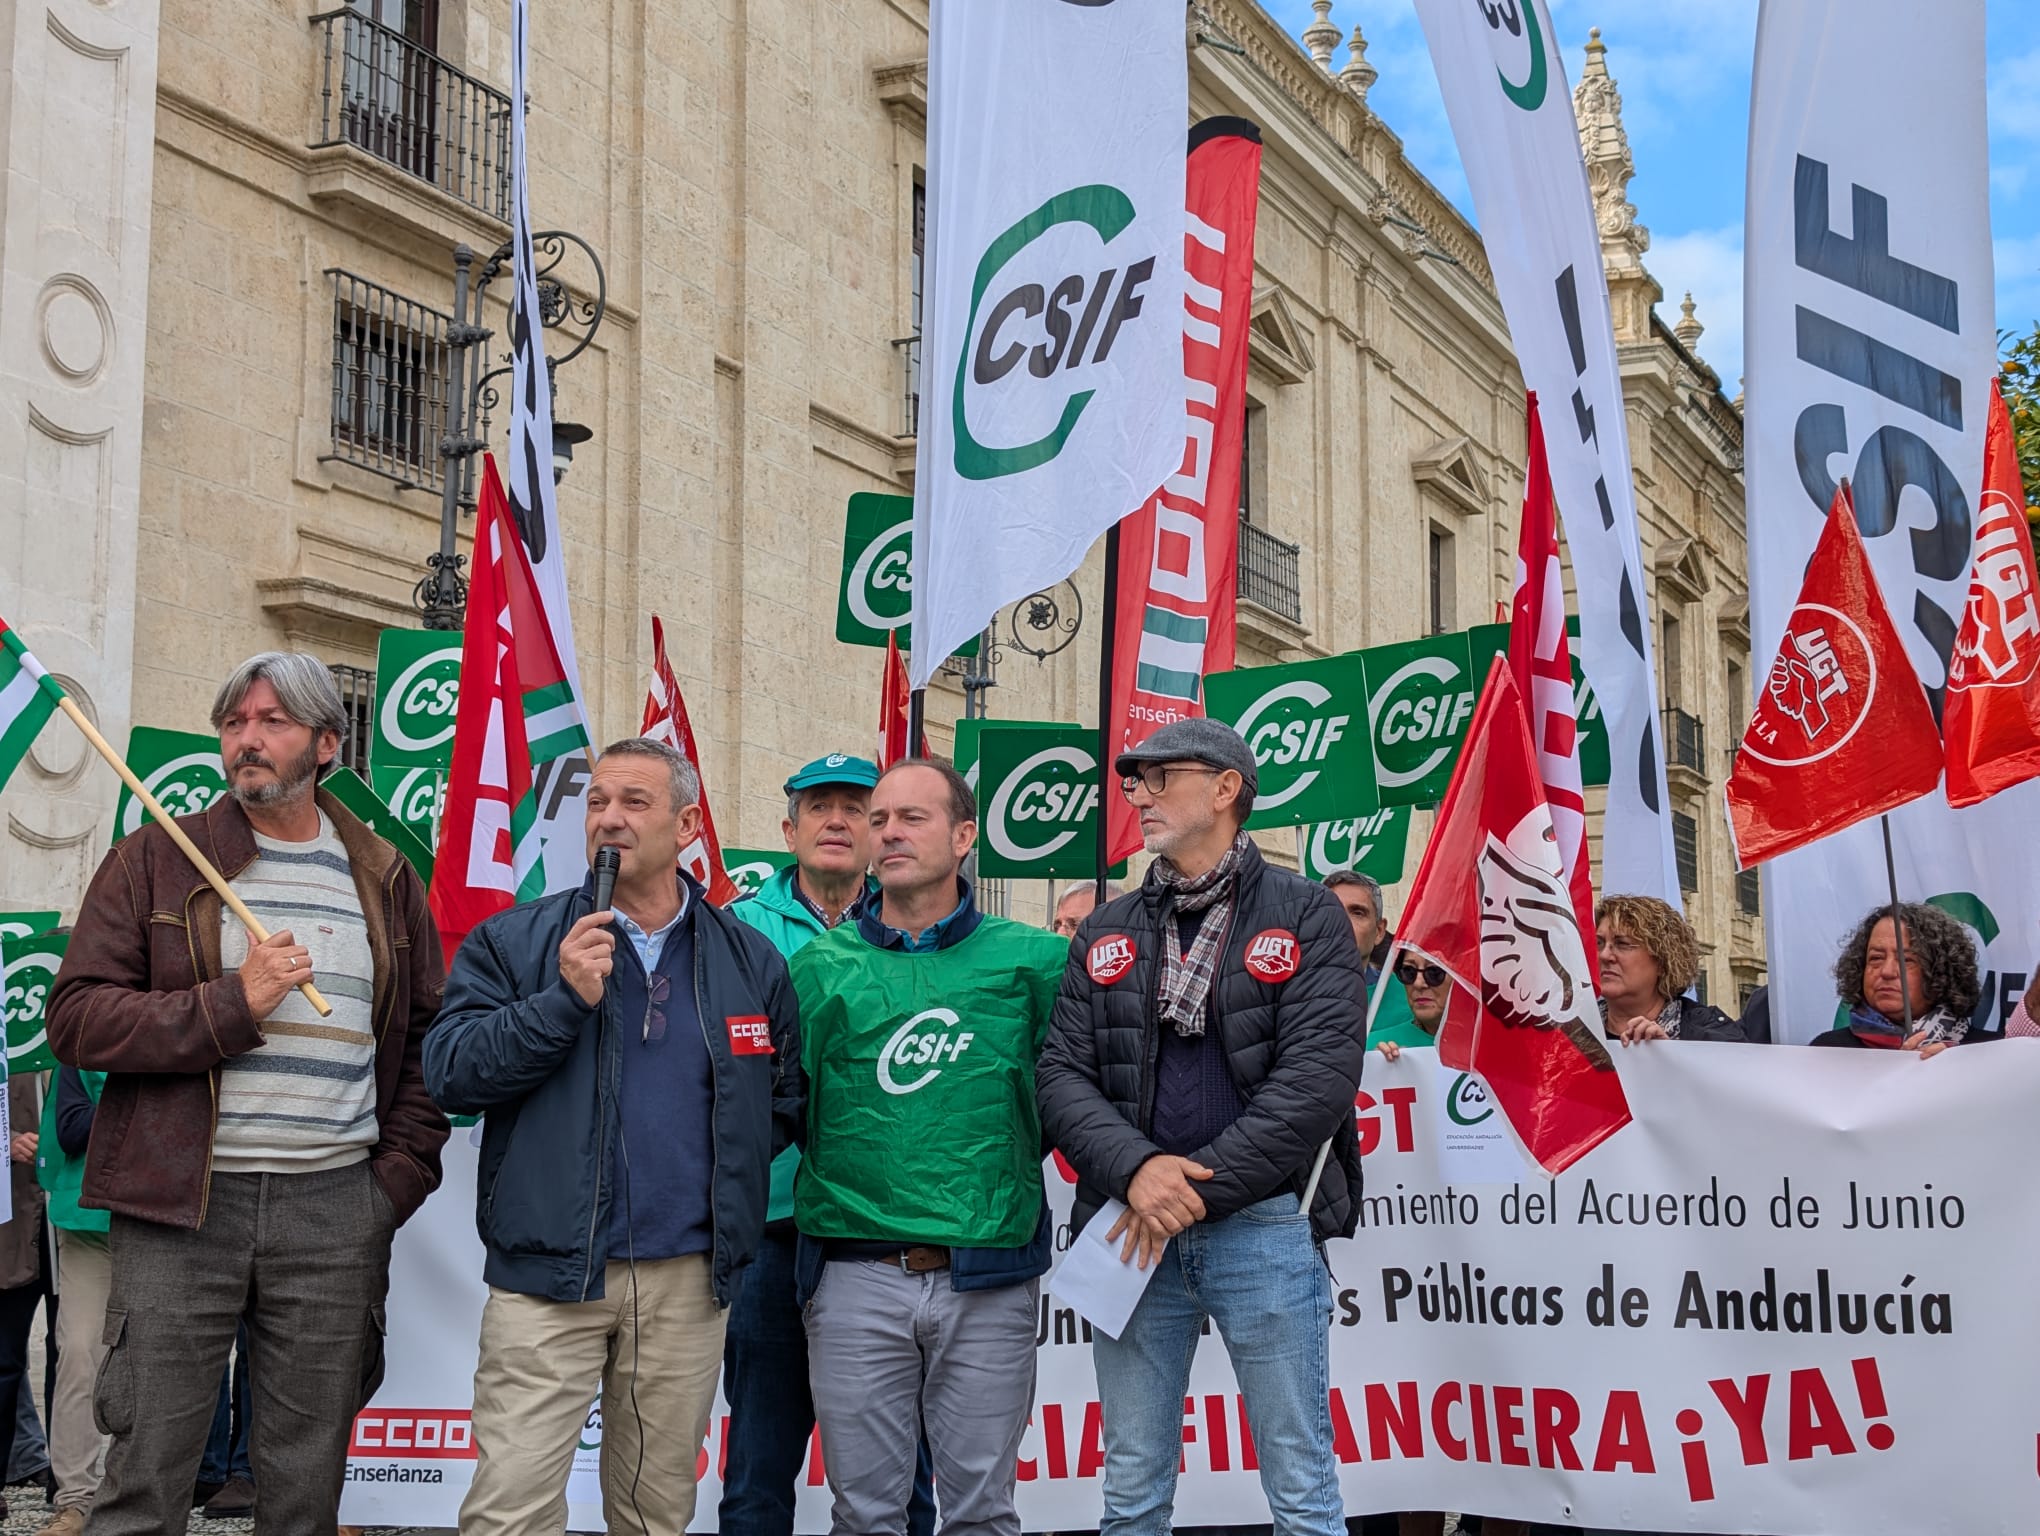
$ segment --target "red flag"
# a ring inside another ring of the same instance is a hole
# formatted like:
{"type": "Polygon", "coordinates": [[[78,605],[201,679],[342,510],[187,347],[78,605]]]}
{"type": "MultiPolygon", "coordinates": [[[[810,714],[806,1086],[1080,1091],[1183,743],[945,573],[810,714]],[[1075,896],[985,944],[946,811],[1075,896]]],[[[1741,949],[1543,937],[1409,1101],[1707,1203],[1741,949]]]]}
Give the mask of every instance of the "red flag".
{"type": "Polygon", "coordinates": [[[662,622],[656,614],[651,618],[654,644],[653,673],[648,689],[640,735],[675,748],[692,766],[701,784],[702,833],[679,854],[680,866],[705,888],[713,905],[726,905],[741,893],[726,872],[709,802],[702,765],[687,709],[664,647],[662,622]]]}
{"type": "Polygon", "coordinates": [[[1584,943],[1590,953],[1595,949],[1594,903],[1586,838],[1586,811],[1563,582],[1558,550],[1556,511],[1536,395],[1527,394],[1528,459],[1509,641],[1510,666],[1515,686],[1528,708],[1537,766],[1584,943]]]}
{"type": "Polygon", "coordinates": [[[898,647],[896,629],[888,632],[881,692],[878,763],[881,772],[910,754],[908,745],[911,710],[911,692],[905,659],[898,647]]]}
{"type": "Polygon", "coordinates": [[[1443,965],[1480,1006],[1450,1010],[1438,1039],[1444,1065],[1478,1073],[1531,1159],[1555,1176],[1630,1121],[1630,1110],[1601,1031],[1594,979],[1596,966],[1581,931],[1563,868],[1521,697],[1508,666],[1496,657],[1399,924],[1397,941],[1443,965]]]}
{"type": "Polygon", "coordinates": [[[2036,573],[2012,423],[1997,380],[1993,380],[1978,520],[1974,537],[1969,591],[1961,627],[1950,659],[1943,717],[1946,758],[1945,796],[1952,807],[1969,806],[2040,773],[2040,604],[2036,604],[2036,573]]]}
{"type": "Polygon", "coordinates": [[[454,741],[429,904],[449,957],[472,928],[499,910],[546,893],[533,768],[588,744],[571,684],[560,661],[525,547],[519,537],[493,456],[485,456],[477,513],[473,576],[468,595],[454,741]]]}
{"type": "Polygon", "coordinates": [[[1929,702],[1893,625],[1858,531],[1852,496],[1846,480],[1838,489],[1727,784],[1726,797],[1739,868],[1749,867],[1929,794],[1939,781],[1943,750],[1929,702]]]}
{"type": "MultiPolygon", "coordinates": [[[[1236,637],[1238,515],[1249,329],[1252,313],[1255,222],[1262,150],[1258,128],[1241,118],[1212,118],[1193,126],[1186,166],[1187,233],[1184,352],[1190,426],[1181,467],[1142,507],[1122,520],[1108,735],[1116,744],[1107,761],[1169,720],[1203,715],[1203,676],[1233,667],[1236,637]]],[[[1136,811],[1122,795],[1106,795],[1108,856],[1115,862],[1142,847],[1136,811]]]]}

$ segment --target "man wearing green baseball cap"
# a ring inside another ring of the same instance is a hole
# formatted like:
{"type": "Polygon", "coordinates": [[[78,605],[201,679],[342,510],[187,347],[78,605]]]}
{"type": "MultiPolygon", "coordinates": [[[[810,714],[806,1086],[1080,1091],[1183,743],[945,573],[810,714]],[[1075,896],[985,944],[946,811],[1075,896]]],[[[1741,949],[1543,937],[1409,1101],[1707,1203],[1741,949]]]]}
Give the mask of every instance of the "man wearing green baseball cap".
{"type": "MultiPolygon", "coordinates": [[[[774,1161],[764,1238],[733,1299],[727,1332],[724,1385],[731,1409],[719,1529],[731,1536],[792,1536],[796,1489],[814,1427],[805,1333],[795,1293],[793,1191],[800,1150],[790,1146],[774,1161]]],[[[732,914],[767,935],[785,958],[855,914],[870,888],[867,806],[879,769],[864,758],[836,752],[805,764],[784,783],[787,805],[781,833],[796,862],[775,874],[753,896],[731,906],[732,914]]],[[[909,1513],[909,1536],[929,1536],[935,1522],[929,1468],[923,1456],[909,1513]]]]}

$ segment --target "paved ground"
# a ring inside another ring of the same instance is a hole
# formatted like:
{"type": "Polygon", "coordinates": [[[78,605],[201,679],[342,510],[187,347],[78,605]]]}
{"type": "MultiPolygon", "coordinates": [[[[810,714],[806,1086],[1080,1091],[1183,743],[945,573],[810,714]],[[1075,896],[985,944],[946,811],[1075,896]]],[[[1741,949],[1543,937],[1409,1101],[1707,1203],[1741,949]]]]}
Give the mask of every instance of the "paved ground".
{"type": "MultiPolygon", "coordinates": [[[[5,1492],[10,1511],[8,1519],[0,1522],[0,1536],[33,1536],[51,1516],[38,1489],[7,1488],[5,1492]]],[[[207,1536],[245,1536],[253,1530],[252,1522],[247,1520],[206,1520],[194,1509],[189,1527],[191,1533],[207,1536]]],[[[421,1528],[396,1530],[389,1528],[371,1527],[365,1529],[364,1536],[452,1536],[451,1532],[433,1532],[421,1528]]]]}

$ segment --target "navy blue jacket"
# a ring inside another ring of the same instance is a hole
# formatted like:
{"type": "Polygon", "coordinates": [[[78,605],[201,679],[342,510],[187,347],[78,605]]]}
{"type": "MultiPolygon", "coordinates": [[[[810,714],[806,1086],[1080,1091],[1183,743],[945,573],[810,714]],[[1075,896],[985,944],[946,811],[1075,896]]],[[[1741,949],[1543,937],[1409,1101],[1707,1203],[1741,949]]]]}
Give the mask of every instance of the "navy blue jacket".
{"type": "MultiPolygon", "coordinates": [[[[441,1009],[423,1055],[426,1084],[439,1106],[451,1114],[484,1114],[476,1222],[486,1250],[485,1280],[505,1290],[566,1302],[601,1298],[614,1177],[609,1155],[620,1077],[619,1022],[609,993],[591,1009],[558,974],[558,946],[574,922],[591,911],[592,879],[581,888],[508,909],[474,928],[455,955],[441,1009]]],[[[764,1227],[771,1159],[799,1133],[805,1102],[797,1003],[783,959],[765,936],[711,905],[698,885],[688,881],[694,942],[693,986],[713,1071],[712,1286],[718,1306],[727,1306],[736,1272],[751,1260],[764,1227]],[[732,1041],[755,1038],[745,1019],[768,1019],[771,1052],[735,1052],[732,1041]]]]}

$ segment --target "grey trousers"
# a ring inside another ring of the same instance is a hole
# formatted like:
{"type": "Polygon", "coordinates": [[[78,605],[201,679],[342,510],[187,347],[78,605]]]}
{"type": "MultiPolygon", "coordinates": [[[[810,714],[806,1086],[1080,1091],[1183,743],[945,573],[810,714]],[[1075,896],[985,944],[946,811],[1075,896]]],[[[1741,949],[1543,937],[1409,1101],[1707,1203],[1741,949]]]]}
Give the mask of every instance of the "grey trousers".
{"type": "Polygon", "coordinates": [[[238,1323],[245,1314],[249,1332],[253,1470],[258,1491],[253,1528],[264,1536],[334,1536],[352,1419],[380,1377],[393,1210],[363,1163],[336,1170],[301,1174],[213,1174],[204,1225],[192,1231],[114,1215],[109,1233],[113,1271],[103,1336],[108,1349],[95,1386],[95,1418],[112,1440],[86,1529],[93,1536],[150,1536],[186,1528],[194,1482],[238,1323]]]}
{"type": "Polygon", "coordinates": [[[922,1434],[932,1456],[941,1536],[1017,1536],[1021,1528],[1014,1502],[1018,1452],[1035,1391],[1039,1281],[987,1291],[956,1292],[947,1270],[912,1275],[882,1261],[830,1261],[805,1313],[811,1386],[833,1501],[832,1536],[903,1536],[922,1434]]]}

